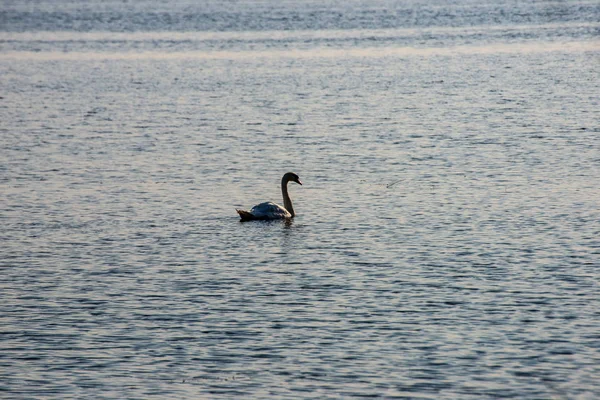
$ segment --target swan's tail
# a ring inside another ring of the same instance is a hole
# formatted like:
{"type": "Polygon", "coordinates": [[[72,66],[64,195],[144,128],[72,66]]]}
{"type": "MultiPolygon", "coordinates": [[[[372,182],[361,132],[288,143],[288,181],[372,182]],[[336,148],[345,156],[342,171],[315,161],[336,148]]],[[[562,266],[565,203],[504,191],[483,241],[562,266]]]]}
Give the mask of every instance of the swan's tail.
{"type": "Polygon", "coordinates": [[[249,221],[255,219],[254,215],[247,211],[236,209],[237,213],[240,215],[241,219],[241,221],[249,221]]]}

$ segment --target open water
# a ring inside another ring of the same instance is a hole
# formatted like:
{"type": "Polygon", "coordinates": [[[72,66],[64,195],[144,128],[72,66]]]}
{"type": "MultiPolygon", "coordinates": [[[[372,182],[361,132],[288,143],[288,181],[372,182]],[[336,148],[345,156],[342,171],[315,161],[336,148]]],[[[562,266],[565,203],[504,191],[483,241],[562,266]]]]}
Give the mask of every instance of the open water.
{"type": "Polygon", "coordinates": [[[600,7],[599,1],[309,1],[162,2],[157,0],[96,2],[3,0],[0,11],[0,397],[8,399],[374,398],[441,399],[594,399],[600,397],[600,7]],[[279,180],[285,171],[296,171],[305,184],[289,186],[297,213],[293,222],[240,222],[234,210],[270,200],[281,203],[279,180]]]}

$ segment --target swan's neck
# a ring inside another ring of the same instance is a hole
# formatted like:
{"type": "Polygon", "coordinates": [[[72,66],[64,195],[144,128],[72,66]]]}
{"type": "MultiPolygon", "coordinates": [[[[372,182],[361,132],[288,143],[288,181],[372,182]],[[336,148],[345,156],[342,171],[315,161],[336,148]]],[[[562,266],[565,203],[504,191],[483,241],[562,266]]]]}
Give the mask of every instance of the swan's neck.
{"type": "Polygon", "coordinates": [[[289,181],[285,175],[282,179],[281,185],[284,204],[285,209],[291,214],[292,217],[296,216],[294,211],[292,202],[289,196],[288,191],[287,185],[289,181]]]}

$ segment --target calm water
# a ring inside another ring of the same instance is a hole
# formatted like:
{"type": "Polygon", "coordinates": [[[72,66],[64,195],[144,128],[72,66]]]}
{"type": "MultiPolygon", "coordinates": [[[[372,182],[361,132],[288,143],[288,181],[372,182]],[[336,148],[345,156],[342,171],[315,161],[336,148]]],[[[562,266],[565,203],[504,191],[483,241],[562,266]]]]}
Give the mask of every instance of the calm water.
{"type": "Polygon", "coordinates": [[[158,1],[84,3],[64,1],[3,1],[0,16],[0,204],[1,208],[0,255],[0,398],[156,398],[339,398],[362,397],[439,399],[498,398],[529,399],[594,399],[600,397],[600,5],[599,1],[523,2],[436,1],[216,2],[164,4],[158,1]],[[289,186],[298,216],[292,223],[239,223],[235,210],[269,200],[281,202],[279,180],[286,171],[298,172],[305,186],[289,186]]]}

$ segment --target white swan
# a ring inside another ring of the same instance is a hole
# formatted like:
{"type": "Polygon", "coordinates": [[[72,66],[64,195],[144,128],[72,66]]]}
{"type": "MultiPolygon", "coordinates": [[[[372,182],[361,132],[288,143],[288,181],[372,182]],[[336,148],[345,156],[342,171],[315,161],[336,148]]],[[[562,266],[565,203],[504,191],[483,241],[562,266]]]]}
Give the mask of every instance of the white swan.
{"type": "Polygon", "coordinates": [[[249,212],[247,211],[236,209],[241,218],[241,221],[260,220],[287,219],[293,218],[295,214],[291,200],[288,194],[287,185],[290,180],[301,185],[303,185],[296,173],[288,172],[282,177],[281,186],[284,204],[284,207],[281,206],[272,202],[264,202],[253,207],[249,212]]]}

